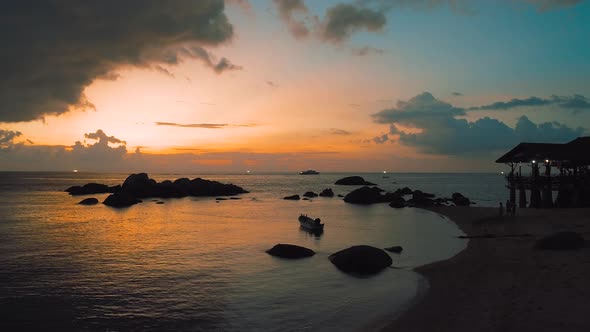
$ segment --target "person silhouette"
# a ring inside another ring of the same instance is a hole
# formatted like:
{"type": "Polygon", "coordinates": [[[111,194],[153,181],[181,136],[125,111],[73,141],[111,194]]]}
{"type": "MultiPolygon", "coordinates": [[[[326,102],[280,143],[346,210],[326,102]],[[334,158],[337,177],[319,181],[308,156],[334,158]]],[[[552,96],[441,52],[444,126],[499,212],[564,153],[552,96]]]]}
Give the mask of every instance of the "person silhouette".
{"type": "Polygon", "coordinates": [[[499,205],[499,216],[502,217],[503,217],[504,212],[504,208],[502,202],[500,202],[499,205]]]}

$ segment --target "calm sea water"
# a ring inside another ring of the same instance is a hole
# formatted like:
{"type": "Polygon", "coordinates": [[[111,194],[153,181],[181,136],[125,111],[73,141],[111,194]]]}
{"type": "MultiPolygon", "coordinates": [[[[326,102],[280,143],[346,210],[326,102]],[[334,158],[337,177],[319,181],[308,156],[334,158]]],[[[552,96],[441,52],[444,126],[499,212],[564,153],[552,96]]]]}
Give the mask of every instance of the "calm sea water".
{"type": "MultiPolygon", "coordinates": [[[[82,198],[69,196],[63,190],[72,185],[96,182],[112,185],[121,183],[128,174],[52,173],[17,173],[1,172],[0,180],[0,327],[4,331],[19,329],[116,331],[123,330],[220,331],[268,331],[315,330],[352,331],[375,329],[406,307],[416,295],[421,277],[411,271],[413,267],[448,258],[464,248],[465,242],[456,238],[461,232],[453,223],[427,211],[412,208],[392,209],[385,204],[358,206],[344,203],[340,198],[316,198],[310,201],[284,201],[282,197],[332,187],[336,194],[346,194],[356,187],[333,186],[334,180],[350,174],[327,174],[304,176],[293,174],[209,175],[199,174],[151,174],[157,180],[200,177],[238,185],[250,191],[238,200],[217,201],[213,198],[167,199],[161,206],[149,200],[126,209],[113,209],[103,205],[83,206],[75,204],[82,198]],[[403,245],[402,255],[392,254],[395,267],[369,278],[358,278],[341,273],[328,260],[329,254],[359,243],[380,247],[403,245]],[[278,243],[298,244],[316,250],[313,258],[291,261],[271,257],[264,251],[278,243]],[[322,236],[311,235],[299,229],[297,218],[301,212],[321,219],[326,225],[322,236]]],[[[506,198],[503,179],[496,174],[386,174],[360,174],[384,189],[391,190],[405,186],[445,196],[459,190],[481,206],[494,205],[506,198]]],[[[102,201],[107,195],[92,195],[102,201]]]]}

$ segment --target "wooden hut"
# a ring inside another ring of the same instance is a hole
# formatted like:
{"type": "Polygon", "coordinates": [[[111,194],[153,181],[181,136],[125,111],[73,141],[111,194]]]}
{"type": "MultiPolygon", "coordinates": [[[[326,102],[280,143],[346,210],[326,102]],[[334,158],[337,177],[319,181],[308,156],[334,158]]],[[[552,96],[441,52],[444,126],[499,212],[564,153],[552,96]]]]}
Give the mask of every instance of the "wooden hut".
{"type": "Polygon", "coordinates": [[[528,206],[534,208],[569,207],[585,207],[590,206],[590,137],[580,137],[572,141],[564,144],[543,143],[521,143],[498,159],[496,163],[504,163],[510,166],[510,173],[506,176],[510,193],[510,200],[516,204],[516,191],[519,190],[519,208],[527,207],[527,189],[530,193],[530,201],[528,206]],[[522,165],[531,169],[530,174],[523,174],[522,165]],[[553,191],[557,191],[557,199],[553,200],[553,191]]]}

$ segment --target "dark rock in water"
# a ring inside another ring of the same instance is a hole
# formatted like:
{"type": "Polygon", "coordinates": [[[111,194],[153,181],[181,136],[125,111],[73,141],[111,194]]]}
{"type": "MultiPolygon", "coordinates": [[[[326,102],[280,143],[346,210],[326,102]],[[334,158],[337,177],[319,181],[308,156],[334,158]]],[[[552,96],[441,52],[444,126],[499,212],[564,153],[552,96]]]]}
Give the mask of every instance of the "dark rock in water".
{"type": "Polygon", "coordinates": [[[397,194],[402,196],[404,195],[408,195],[413,194],[414,191],[407,187],[403,187],[405,188],[398,189],[394,192],[397,194]]]}
{"type": "Polygon", "coordinates": [[[299,200],[301,199],[299,195],[295,194],[297,195],[287,196],[282,199],[287,200],[299,200]]]}
{"type": "Polygon", "coordinates": [[[226,200],[228,199],[219,197],[215,199],[217,200],[215,201],[221,201],[226,200]]]}
{"type": "Polygon", "coordinates": [[[272,248],[266,251],[270,255],[283,258],[295,259],[302,258],[310,257],[316,254],[313,250],[303,247],[295,245],[287,244],[277,244],[272,248]]]}
{"type": "Polygon", "coordinates": [[[362,185],[371,186],[376,184],[363,180],[365,179],[359,176],[349,176],[351,177],[346,177],[338,180],[334,183],[337,185],[362,185]]]}
{"type": "Polygon", "coordinates": [[[161,201],[157,201],[156,204],[163,204],[166,202],[161,201]]]}
{"type": "Polygon", "coordinates": [[[330,261],[339,269],[344,272],[349,273],[365,275],[378,273],[385,268],[392,265],[392,259],[386,252],[381,249],[365,245],[360,246],[354,246],[340,251],[329,256],[330,261]]]}
{"type": "Polygon", "coordinates": [[[584,246],[585,241],[581,234],[571,231],[566,231],[562,232],[558,232],[545,237],[535,242],[535,249],[550,250],[573,250],[578,249],[584,246]]]}
{"type": "Polygon", "coordinates": [[[419,196],[427,198],[433,198],[436,196],[433,194],[429,193],[425,193],[419,190],[415,190],[412,194],[416,196],[419,196]]]}
{"type": "Polygon", "coordinates": [[[328,189],[324,189],[319,195],[319,196],[324,197],[333,197],[334,195],[334,193],[331,188],[326,188],[328,189]]]}
{"type": "Polygon", "coordinates": [[[98,199],[94,198],[86,198],[79,202],[78,204],[85,205],[94,205],[98,203],[99,202],[98,199]]]}
{"type": "Polygon", "coordinates": [[[67,189],[65,191],[74,196],[79,195],[86,195],[102,193],[110,193],[111,191],[110,187],[106,185],[102,184],[94,183],[89,183],[82,186],[74,186],[70,187],[67,189]]]}
{"type": "Polygon", "coordinates": [[[435,204],[435,201],[432,199],[421,195],[421,192],[418,193],[418,195],[415,191],[411,199],[407,201],[408,204],[412,206],[431,206],[435,204]]]}
{"type": "Polygon", "coordinates": [[[356,189],[348,194],[344,197],[344,201],[348,203],[359,204],[370,204],[388,202],[391,198],[386,195],[382,195],[383,190],[377,187],[370,187],[367,186],[356,189]]]}
{"type": "Polygon", "coordinates": [[[395,196],[392,200],[392,201],[389,205],[390,207],[395,208],[402,208],[406,206],[406,202],[404,198],[400,196],[395,196]]]}
{"type": "Polygon", "coordinates": [[[132,195],[127,193],[120,192],[113,194],[109,195],[103,202],[105,205],[118,208],[126,207],[143,202],[132,195]]]}
{"type": "Polygon", "coordinates": [[[471,203],[469,199],[461,194],[462,193],[453,193],[451,199],[455,205],[460,206],[469,206],[471,203]]]}
{"type": "Polygon", "coordinates": [[[230,197],[230,200],[239,200],[242,198],[238,197],[230,197]]]}
{"type": "Polygon", "coordinates": [[[309,198],[306,197],[301,200],[309,201],[309,198]]]}
{"type": "Polygon", "coordinates": [[[400,253],[403,251],[403,247],[401,246],[391,246],[393,247],[383,248],[387,251],[397,253],[399,254],[400,253]]]}
{"type": "Polygon", "coordinates": [[[319,195],[313,192],[309,191],[305,193],[302,195],[305,197],[313,198],[311,197],[316,197],[319,195]]]}

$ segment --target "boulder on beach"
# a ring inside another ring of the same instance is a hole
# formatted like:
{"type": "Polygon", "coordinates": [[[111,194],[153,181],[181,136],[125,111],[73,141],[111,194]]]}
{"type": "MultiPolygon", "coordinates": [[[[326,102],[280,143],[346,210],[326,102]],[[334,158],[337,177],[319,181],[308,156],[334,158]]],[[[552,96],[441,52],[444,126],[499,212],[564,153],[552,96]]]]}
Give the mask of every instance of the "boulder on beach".
{"type": "Polygon", "coordinates": [[[86,198],[79,202],[78,203],[78,204],[83,205],[94,205],[98,203],[99,202],[98,199],[94,198],[86,198]]]}
{"type": "Polygon", "coordinates": [[[383,190],[377,187],[370,187],[366,186],[354,190],[348,194],[344,197],[344,201],[348,203],[357,204],[370,204],[388,202],[391,198],[386,195],[382,195],[383,190]]]}
{"type": "Polygon", "coordinates": [[[127,193],[118,192],[120,193],[115,193],[108,196],[103,202],[105,205],[118,208],[128,207],[135,204],[143,202],[134,196],[127,193]]]}
{"type": "Polygon", "coordinates": [[[391,246],[393,247],[388,247],[383,249],[390,252],[398,253],[398,254],[402,252],[403,251],[403,247],[401,246],[391,246]]]}
{"type": "Polygon", "coordinates": [[[384,250],[366,245],[361,245],[359,246],[354,246],[335,253],[329,256],[330,261],[340,270],[346,273],[365,275],[375,274],[387,267],[391,266],[392,262],[391,258],[384,250]]]}
{"type": "Polygon", "coordinates": [[[471,203],[469,199],[461,194],[457,192],[452,194],[452,198],[451,199],[453,203],[457,206],[469,206],[471,203]]]}
{"type": "Polygon", "coordinates": [[[434,200],[424,195],[421,191],[417,190],[413,192],[413,194],[411,199],[407,201],[408,204],[412,206],[419,206],[417,207],[426,206],[431,206],[435,204],[434,200]]]}
{"type": "Polygon", "coordinates": [[[309,191],[307,192],[306,192],[302,195],[305,197],[311,198],[316,197],[319,195],[313,192],[309,191]]]}
{"type": "Polygon", "coordinates": [[[389,206],[393,208],[401,208],[406,207],[406,202],[404,198],[396,195],[397,196],[394,196],[389,206]]]}
{"type": "Polygon", "coordinates": [[[535,249],[548,250],[575,250],[580,248],[584,246],[585,241],[581,234],[571,231],[565,231],[561,232],[558,232],[537,240],[535,244],[535,249]]]}
{"type": "Polygon", "coordinates": [[[349,176],[351,177],[346,177],[338,180],[334,183],[337,185],[360,185],[371,186],[376,184],[363,180],[365,179],[359,176],[349,176]]]}
{"type": "Polygon", "coordinates": [[[295,259],[302,258],[310,257],[316,254],[313,250],[300,246],[289,244],[277,244],[272,248],[266,251],[270,255],[283,258],[295,259]]]}
{"type": "Polygon", "coordinates": [[[296,195],[287,196],[282,199],[286,200],[299,200],[301,199],[299,195],[295,194],[296,195]]]}
{"type": "Polygon", "coordinates": [[[324,197],[333,197],[334,195],[334,193],[331,188],[326,188],[328,189],[325,189],[321,192],[320,192],[319,196],[324,197]]]}
{"type": "Polygon", "coordinates": [[[80,195],[86,195],[102,193],[110,193],[115,191],[108,186],[103,184],[93,183],[89,183],[82,186],[72,186],[65,190],[67,192],[71,195],[75,196],[80,195]]]}
{"type": "Polygon", "coordinates": [[[434,198],[435,196],[434,194],[422,192],[421,190],[415,190],[412,194],[416,196],[419,196],[427,198],[434,198]]]}
{"type": "Polygon", "coordinates": [[[404,195],[408,195],[413,194],[414,191],[408,187],[403,187],[405,188],[398,189],[394,192],[397,194],[402,196],[404,195]]]}

